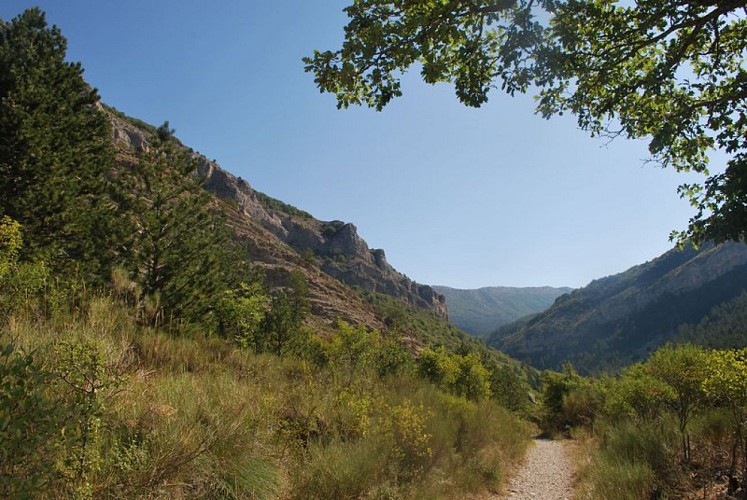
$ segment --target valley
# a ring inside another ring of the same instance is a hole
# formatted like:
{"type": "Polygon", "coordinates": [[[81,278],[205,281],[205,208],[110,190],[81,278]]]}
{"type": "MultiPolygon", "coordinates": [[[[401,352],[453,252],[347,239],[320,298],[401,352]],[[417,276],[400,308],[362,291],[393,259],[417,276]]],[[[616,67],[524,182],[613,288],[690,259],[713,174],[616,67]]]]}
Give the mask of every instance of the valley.
{"type": "MultiPolygon", "coordinates": [[[[652,260],[579,287],[490,287],[467,289],[418,283],[390,264],[385,249],[370,247],[353,221],[325,220],[265,193],[190,146],[166,120],[159,127],[109,105],[85,77],[82,63],[69,62],[68,41],[39,8],[26,8],[0,27],[0,498],[250,498],[273,499],[350,498],[385,499],[520,498],[740,498],[747,493],[747,245],[726,226],[707,226],[719,236],[698,242],[698,235],[652,260]]],[[[453,219],[430,199],[434,237],[411,250],[424,261],[461,226],[476,223],[468,217],[453,219]]],[[[373,87],[344,90],[366,74],[351,73],[333,89],[345,107],[373,87]]],[[[451,259],[462,264],[478,253],[479,234],[451,259]]],[[[325,56],[317,51],[305,69],[319,72],[325,56]]],[[[325,72],[314,81],[323,87],[340,75],[325,72]]],[[[398,185],[378,194],[383,206],[398,185]]],[[[444,174],[434,167],[425,185],[444,174]]]]}

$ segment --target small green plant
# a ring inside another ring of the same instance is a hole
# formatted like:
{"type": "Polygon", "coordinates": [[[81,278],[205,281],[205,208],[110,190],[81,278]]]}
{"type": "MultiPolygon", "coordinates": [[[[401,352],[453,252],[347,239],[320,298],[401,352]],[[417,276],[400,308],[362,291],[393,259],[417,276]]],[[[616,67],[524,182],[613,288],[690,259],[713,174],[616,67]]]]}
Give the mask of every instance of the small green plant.
{"type": "Polygon", "coordinates": [[[62,386],[62,403],[65,407],[68,418],[62,430],[66,449],[66,456],[63,462],[63,470],[73,485],[77,496],[90,497],[93,493],[93,477],[98,473],[102,460],[99,442],[107,396],[122,382],[117,374],[113,372],[100,349],[94,344],[81,339],[72,339],[57,341],[53,347],[55,362],[54,374],[62,386]]]}
{"type": "Polygon", "coordinates": [[[6,344],[0,353],[0,495],[4,498],[28,498],[55,482],[57,475],[53,460],[59,437],[58,431],[63,422],[64,415],[54,399],[49,396],[49,388],[53,381],[52,375],[41,367],[33,355],[19,350],[12,344],[6,344]]]}
{"type": "Polygon", "coordinates": [[[300,254],[305,263],[309,265],[313,266],[317,264],[317,260],[316,256],[314,252],[311,248],[305,248],[300,254]]]}

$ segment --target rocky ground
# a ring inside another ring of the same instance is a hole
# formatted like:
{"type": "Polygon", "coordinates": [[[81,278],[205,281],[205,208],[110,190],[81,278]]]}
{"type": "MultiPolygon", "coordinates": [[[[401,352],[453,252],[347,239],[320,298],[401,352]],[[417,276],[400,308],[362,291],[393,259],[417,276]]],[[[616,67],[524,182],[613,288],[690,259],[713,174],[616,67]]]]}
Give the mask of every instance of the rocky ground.
{"type": "Polygon", "coordinates": [[[574,470],[567,443],[563,441],[536,439],[533,446],[529,449],[524,462],[516,475],[510,482],[503,499],[518,500],[528,499],[543,500],[571,500],[573,496],[573,478],[574,470]]]}

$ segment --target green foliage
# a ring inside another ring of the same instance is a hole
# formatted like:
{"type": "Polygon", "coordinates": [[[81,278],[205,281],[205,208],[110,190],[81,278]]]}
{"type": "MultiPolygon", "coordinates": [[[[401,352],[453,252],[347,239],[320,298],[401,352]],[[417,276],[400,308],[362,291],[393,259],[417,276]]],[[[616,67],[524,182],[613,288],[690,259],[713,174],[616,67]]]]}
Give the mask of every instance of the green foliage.
{"type": "Polygon", "coordinates": [[[418,358],[418,372],[424,379],[428,380],[437,385],[448,387],[455,385],[458,373],[458,366],[453,358],[452,358],[443,347],[437,349],[426,348],[421,351],[418,358]]]}
{"type": "Polygon", "coordinates": [[[10,272],[12,267],[16,264],[22,245],[21,227],[19,223],[7,216],[3,216],[2,220],[0,220],[0,281],[10,272]]]}
{"type": "Polygon", "coordinates": [[[355,0],[345,10],[349,18],[341,50],[316,52],[303,60],[320,90],[336,95],[339,108],[363,103],[380,111],[390,100],[401,95],[400,75],[416,64],[425,83],[453,82],[459,101],[475,108],[487,102],[489,90],[499,86],[509,94],[537,89],[537,111],[546,117],[570,112],[577,116],[578,126],[594,135],[649,139],[649,151],[660,164],[708,175],[708,153],[718,149],[729,155],[725,172],[709,176],[703,185],[682,184],[680,191],[697,209],[686,231],[672,236],[698,241],[740,239],[747,234],[747,190],[747,108],[745,104],[743,54],[747,23],[741,14],[742,2],[681,2],[673,0],[648,0],[627,4],[603,0],[560,2],[550,0],[503,2],[480,0],[469,3],[438,1],[408,2],[401,0],[355,0]]]}
{"type": "Polygon", "coordinates": [[[679,327],[675,338],[678,343],[691,343],[711,348],[722,349],[736,348],[747,345],[747,330],[743,328],[747,321],[747,291],[743,291],[741,294],[714,307],[696,324],[686,324],[679,327]]]}
{"type": "Polygon", "coordinates": [[[397,463],[400,475],[406,480],[423,474],[431,459],[433,454],[430,444],[432,436],[426,432],[426,423],[430,416],[424,406],[415,407],[410,401],[405,401],[401,404],[394,406],[385,410],[379,424],[385,441],[390,451],[389,459],[397,463]]]}
{"type": "Polygon", "coordinates": [[[731,350],[713,351],[708,354],[705,380],[702,381],[703,388],[708,396],[718,401],[727,403],[728,405],[747,410],[747,349],[731,350]]]}
{"type": "Polygon", "coordinates": [[[567,397],[575,391],[580,390],[586,381],[576,372],[572,365],[566,364],[563,368],[563,372],[559,373],[549,371],[543,372],[542,387],[542,403],[544,412],[543,419],[543,426],[546,431],[552,432],[569,430],[571,426],[580,424],[573,419],[569,419],[564,407],[564,403],[567,397]]]}
{"type": "Polygon", "coordinates": [[[530,387],[525,377],[513,367],[506,365],[495,365],[490,374],[490,391],[493,397],[498,401],[506,408],[523,414],[528,409],[529,399],[530,387]]]}
{"type": "Polygon", "coordinates": [[[337,329],[328,344],[326,351],[330,360],[348,384],[357,373],[367,372],[372,373],[376,372],[377,366],[378,342],[381,338],[379,331],[368,332],[364,326],[352,326],[340,320],[337,329]]]}
{"type": "Polygon", "coordinates": [[[13,412],[19,398],[29,410],[27,422],[19,418],[1,421],[28,430],[24,438],[0,433],[0,438],[11,442],[1,450],[13,452],[12,471],[3,470],[6,491],[30,491],[41,486],[53,497],[97,497],[186,496],[232,498],[335,498],[341,495],[452,498],[499,487],[506,464],[520,457],[530,435],[527,426],[492,400],[470,401],[460,396],[448,395],[413,375],[411,358],[394,337],[341,323],[336,333],[316,344],[326,362],[308,362],[309,352],[284,349],[283,357],[255,353],[230,339],[196,333],[178,336],[135,323],[136,313],[125,304],[104,296],[76,297],[76,309],[58,308],[48,316],[23,317],[0,326],[0,337],[13,336],[20,347],[36,349],[33,358],[8,350],[2,360],[3,383],[0,387],[0,410],[13,412]],[[444,486],[443,477],[455,478],[444,486]]]}
{"type": "Polygon", "coordinates": [[[308,288],[304,277],[300,272],[296,271],[290,274],[290,287],[278,289],[271,294],[269,308],[259,326],[259,330],[254,337],[253,349],[257,352],[271,352],[279,356],[283,355],[290,346],[293,339],[303,336],[303,322],[309,311],[308,288]]]}
{"type": "Polygon", "coordinates": [[[380,293],[365,291],[362,296],[371,303],[379,315],[384,318],[388,331],[401,335],[416,338],[426,346],[434,350],[443,347],[446,352],[457,352],[463,355],[468,353],[473,352],[479,357],[482,364],[490,371],[493,367],[508,366],[523,380],[534,386],[538,380],[538,372],[530,367],[521,364],[497,350],[488,348],[483,341],[472,336],[462,331],[425,310],[409,306],[394,298],[380,293]]]}
{"type": "Polygon", "coordinates": [[[72,483],[77,497],[93,497],[93,478],[100,469],[102,460],[101,451],[98,445],[101,438],[101,429],[105,406],[105,400],[120,383],[118,374],[114,372],[99,347],[92,343],[79,339],[57,341],[53,347],[54,367],[53,373],[62,384],[61,402],[64,406],[67,420],[61,431],[64,441],[65,451],[61,466],[63,472],[72,483]]]}
{"type": "Polygon", "coordinates": [[[683,480],[683,473],[677,470],[677,432],[675,426],[666,424],[625,422],[614,428],[604,435],[600,448],[593,453],[590,467],[583,472],[582,482],[582,498],[617,499],[626,499],[635,500],[673,493],[683,480]]]}
{"type": "Polygon", "coordinates": [[[313,218],[312,215],[293,206],[271,197],[258,191],[254,191],[257,197],[262,206],[269,210],[274,210],[282,212],[292,216],[295,216],[307,219],[313,218]]]}
{"type": "Polygon", "coordinates": [[[368,331],[364,326],[353,326],[339,319],[336,330],[324,347],[327,358],[340,381],[346,385],[350,384],[354,378],[362,374],[375,377],[382,378],[407,372],[412,364],[412,358],[399,343],[397,339],[383,336],[381,332],[377,330],[368,331]]]}
{"type": "Polygon", "coordinates": [[[0,286],[0,318],[4,318],[14,311],[18,311],[21,305],[29,305],[28,301],[32,297],[36,298],[45,286],[48,276],[48,268],[42,263],[19,263],[18,261],[22,246],[21,225],[9,217],[5,215],[0,222],[0,286]]]}
{"type": "Polygon", "coordinates": [[[590,425],[583,423],[599,440],[599,448],[595,453],[591,464],[582,474],[581,498],[643,498],[653,494],[680,496],[686,491],[702,488],[702,494],[707,497],[715,484],[727,473],[733,487],[739,487],[747,476],[747,469],[740,469],[740,464],[747,463],[744,428],[747,421],[747,352],[743,350],[707,350],[691,345],[667,345],[652,354],[646,362],[631,366],[614,379],[607,378],[597,381],[576,378],[568,369],[565,375],[550,374],[554,397],[545,399],[557,403],[559,392],[567,392],[562,398],[564,410],[568,410],[569,400],[576,407],[575,395],[591,387],[597,401],[590,425]]]}
{"type": "Polygon", "coordinates": [[[242,347],[247,348],[254,345],[254,339],[268,311],[271,301],[258,281],[249,285],[241,283],[238,290],[227,290],[218,307],[217,314],[221,333],[225,336],[234,340],[242,347]]]}
{"type": "Polygon", "coordinates": [[[479,401],[487,398],[491,396],[490,381],[490,373],[483,365],[479,357],[476,353],[469,353],[465,355],[455,355],[458,367],[458,372],[454,387],[455,392],[471,400],[479,401]]]}
{"type": "Polygon", "coordinates": [[[706,374],[703,384],[703,389],[708,396],[728,408],[731,413],[733,426],[733,443],[731,449],[731,468],[733,476],[738,460],[736,453],[741,446],[743,453],[743,480],[747,485],[747,437],[744,432],[747,427],[747,349],[736,350],[713,351],[708,354],[706,374]]]}
{"type": "Polygon", "coordinates": [[[666,345],[651,356],[646,364],[647,370],[670,387],[674,394],[673,404],[679,421],[679,427],[682,438],[683,453],[685,461],[690,461],[690,449],[688,429],[688,424],[694,412],[698,406],[703,404],[705,400],[702,386],[706,375],[706,352],[700,347],[689,345],[678,346],[666,345]]]}
{"type": "Polygon", "coordinates": [[[209,322],[212,311],[223,293],[243,276],[245,264],[237,253],[232,252],[233,245],[227,228],[220,217],[209,208],[209,196],[201,187],[195,175],[196,166],[189,155],[178,147],[166,122],[157,132],[151,145],[140,152],[136,164],[119,176],[124,188],[121,203],[123,214],[132,228],[125,259],[139,293],[136,299],[144,321],[155,326],[180,320],[209,322]]]}
{"type": "Polygon", "coordinates": [[[418,372],[422,377],[447,390],[472,400],[481,400],[491,396],[491,374],[474,352],[463,355],[454,353],[450,354],[443,348],[434,349],[426,348],[420,352],[418,360],[418,372]]]}
{"type": "Polygon", "coordinates": [[[651,421],[660,416],[669,404],[675,400],[676,396],[674,389],[661,379],[651,374],[649,370],[640,364],[636,364],[623,371],[619,378],[611,382],[606,403],[606,412],[614,418],[632,418],[638,421],[651,421]]]}
{"type": "Polygon", "coordinates": [[[52,382],[52,375],[44,370],[35,359],[33,355],[17,350],[13,344],[6,344],[0,353],[0,495],[5,498],[28,498],[53,482],[56,475],[54,464],[50,459],[59,438],[58,433],[63,421],[64,415],[55,400],[51,399],[44,389],[52,382]]]}
{"type": "Polygon", "coordinates": [[[118,236],[110,178],[114,155],[107,118],[97,109],[98,95],[83,79],[81,64],[66,62],[66,41],[57,27],[48,27],[43,12],[36,8],[27,10],[10,22],[0,22],[0,164],[0,212],[10,216],[24,227],[26,244],[23,254],[28,257],[43,258],[51,268],[69,275],[80,272],[86,281],[102,282],[107,278],[118,236]]]}

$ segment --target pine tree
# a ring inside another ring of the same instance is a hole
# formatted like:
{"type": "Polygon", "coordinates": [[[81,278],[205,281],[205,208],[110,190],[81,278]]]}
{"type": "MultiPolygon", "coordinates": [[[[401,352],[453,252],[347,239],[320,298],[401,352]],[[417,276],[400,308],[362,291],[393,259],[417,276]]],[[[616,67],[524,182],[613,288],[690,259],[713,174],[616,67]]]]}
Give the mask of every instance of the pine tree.
{"type": "Polygon", "coordinates": [[[139,303],[143,306],[144,320],[155,325],[175,320],[204,321],[217,308],[223,294],[248,274],[243,261],[233,249],[234,245],[227,226],[215,211],[210,208],[211,198],[202,188],[196,175],[196,164],[176,142],[167,121],[159,130],[149,146],[138,153],[138,162],[129,170],[119,172],[126,196],[121,206],[132,227],[132,236],[127,245],[128,266],[139,288],[139,303]]]}
{"type": "Polygon", "coordinates": [[[114,155],[108,121],[99,108],[97,92],[83,80],[81,64],[65,62],[66,41],[57,27],[48,27],[43,12],[34,7],[7,23],[0,20],[0,194],[0,214],[8,215],[24,225],[26,256],[42,257],[57,271],[80,270],[87,279],[100,280],[108,277],[112,248],[113,204],[107,195],[111,187],[110,178],[114,155]]]}

